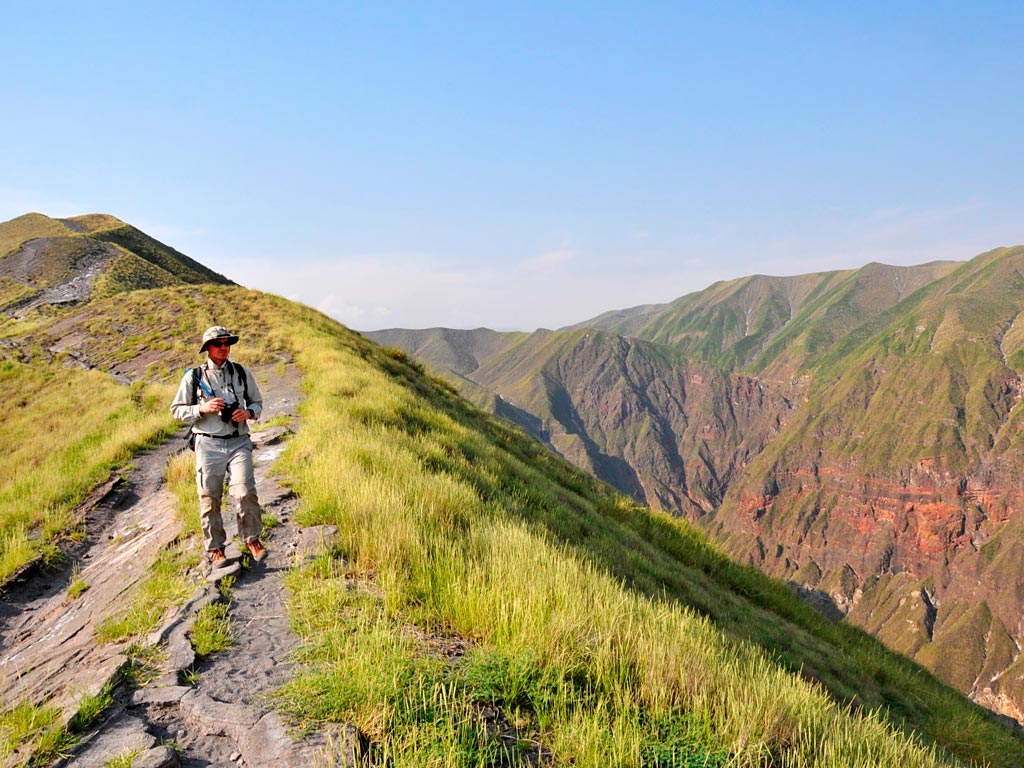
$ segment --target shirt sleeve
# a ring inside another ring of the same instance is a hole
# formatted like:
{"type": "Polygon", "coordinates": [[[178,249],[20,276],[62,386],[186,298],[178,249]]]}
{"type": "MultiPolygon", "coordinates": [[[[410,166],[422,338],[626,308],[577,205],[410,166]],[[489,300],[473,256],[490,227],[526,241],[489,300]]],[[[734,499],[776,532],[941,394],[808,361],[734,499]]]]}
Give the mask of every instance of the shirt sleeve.
{"type": "Polygon", "coordinates": [[[186,371],[170,407],[171,414],[178,420],[190,425],[195,423],[201,415],[199,411],[200,405],[192,402],[192,390],[191,371],[186,371]]]}

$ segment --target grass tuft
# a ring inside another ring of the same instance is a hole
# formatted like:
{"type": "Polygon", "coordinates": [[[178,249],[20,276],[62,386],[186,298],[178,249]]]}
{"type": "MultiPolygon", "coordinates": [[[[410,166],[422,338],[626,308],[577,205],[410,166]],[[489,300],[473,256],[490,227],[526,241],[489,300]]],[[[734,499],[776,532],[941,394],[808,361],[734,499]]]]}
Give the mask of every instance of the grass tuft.
{"type": "Polygon", "coordinates": [[[193,592],[193,585],[186,572],[199,561],[191,542],[187,541],[161,551],[145,579],[133,589],[130,606],[122,612],[103,621],[95,627],[97,640],[102,643],[111,643],[140,637],[156,628],[167,610],[172,606],[182,603],[193,592]]]}
{"type": "Polygon", "coordinates": [[[228,613],[229,606],[225,603],[219,602],[203,606],[197,613],[195,622],[191,631],[191,641],[197,655],[203,657],[228,649],[234,644],[234,638],[228,613]]]}

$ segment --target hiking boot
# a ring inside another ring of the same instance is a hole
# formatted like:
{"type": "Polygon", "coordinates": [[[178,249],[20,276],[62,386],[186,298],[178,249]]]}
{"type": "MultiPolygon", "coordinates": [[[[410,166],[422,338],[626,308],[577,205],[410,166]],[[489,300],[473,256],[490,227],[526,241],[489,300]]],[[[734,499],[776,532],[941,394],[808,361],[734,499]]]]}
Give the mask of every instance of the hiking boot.
{"type": "Polygon", "coordinates": [[[229,561],[226,556],[223,548],[216,548],[218,549],[209,550],[209,556],[211,565],[214,569],[223,568],[229,565],[229,561]]]}
{"type": "Polygon", "coordinates": [[[254,561],[258,563],[262,561],[267,555],[267,550],[258,539],[256,539],[246,543],[246,545],[254,561]]]}

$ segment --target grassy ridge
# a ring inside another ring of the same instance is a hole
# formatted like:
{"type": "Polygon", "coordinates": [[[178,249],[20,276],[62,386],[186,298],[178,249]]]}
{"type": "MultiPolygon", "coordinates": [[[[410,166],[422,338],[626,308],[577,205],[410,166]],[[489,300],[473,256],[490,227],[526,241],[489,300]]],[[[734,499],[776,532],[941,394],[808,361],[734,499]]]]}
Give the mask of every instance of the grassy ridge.
{"type": "Polygon", "coordinates": [[[96,278],[89,298],[102,298],[118,293],[184,283],[197,284],[207,283],[230,284],[229,280],[185,255],[111,216],[94,214],[59,220],[36,214],[28,214],[0,224],[0,308],[25,300],[41,290],[71,279],[81,267],[83,258],[98,259],[103,266],[96,278]],[[40,238],[46,238],[18,255],[25,242],[40,238]]]}
{"type": "MultiPolygon", "coordinates": [[[[97,230],[90,235],[97,240],[110,242],[135,255],[161,272],[172,275],[176,281],[195,284],[206,283],[231,283],[226,278],[187,256],[147,235],[134,227],[123,224],[97,230]]],[[[143,288],[154,287],[150,285],[139,285],[143,288]]]]}
{"type": "Polygon", "coordinates": [[[0,258],[4,257],[17,248],[26,240],[44,237],[59,237],[71,235],[73,231],[59,221],[37,213],[30,213],[4,222],[0,222],[0,258]]]}
{"type": "Polygon", "coordinates": [[[514,748],[536,743],[562,761],[583,765],[682,765],[685,752],[713,761],[727,754],[738,764],[823,765],[944,765],[938,754],[909,740],[875,713],[852,714],[818,687],[789,673],[811,650],[837,664],[831,682],[839,688],[839,658],[845,655],[847,694],[869,706],[876,706],[955,754],[1010,765],[1024,757],[1020,744],[984,714],[907,662],[889,656],[866,686],[856,663],[886,654],[864,634],[814,618],[784,588],[722,559],[690,529],[631,506],[504,426],[466,408],[446,390],[398,360],[327,329],[297,339],[298,359],[308,372],[303,428],[291,446],[288,465],[305,504],[304,521],[339,524],[344,559],[294,578],[296,627],[306,638],[306,670],[283,694],[286,708],[301,719],[355,719],[399,765],[486,763],[486,729],[473,714],[482,702],[497,705],[508,722],[522,724],[514,748]],[[468,645],[463,664],[446,665],[417,648],[416,639],[462,637],[468,645]],[[465,680],[466,673],[480,667],[489,669],[487,687],[465,680]],[[668,731],[680,739],[659,759],[668,731]],[[737,639],[762,634],[759,644],[737,639]],[[759,645],[780,644],[767,655],[759,645]]]}
{"type": "Polygon", "coordinates": [[[753,276],[717,283],[704,290],[682,297],[671,303],[611,312],[577,325],[633,336],[675,348],[687,357],[784,380],[820,359],[837,343],[854,335],[863,340],[866,327],[878,316],[920,288],[946,276],[958,266],[952,262],[935,262],[911,267],[869,264],[859,269],[785,277],[753,276]]]}
{"type": "MultiPolygon", "coordinates": [[[[239,288],[187,287],[134,293],[94,304],[79,315],[92,337],[81,351],[93,360],[116,361],[126,338],[144,335],[168,357],[152,367],[175,379],[196,356],[192,338],[215,321],[241,330],[247,362],[293,355],[307,375],[302,427],[290,446],[286,465],[302,501],[304,521],[337,523],[342,539],[335,557],[291,576],[293,622],[305,639],[302,673],[282,694],[281,705],[300,721],[351,719],[373,737],[377,754],[397,765],[480,765],[545,756],[579,765],[748,765],[925,766],[954,764],[951,755],[979,764],[1024,764],[1022,745],[983,712],[856,630],[830,625],[801,604],[781,585],[724,559],[690,527],[638,507],[577,471],[510,427],[469,407],[445,386],[310,309],[239,288]]],[[[52,337],[37,329],[25,343],[46,347],[52,337]]]]}

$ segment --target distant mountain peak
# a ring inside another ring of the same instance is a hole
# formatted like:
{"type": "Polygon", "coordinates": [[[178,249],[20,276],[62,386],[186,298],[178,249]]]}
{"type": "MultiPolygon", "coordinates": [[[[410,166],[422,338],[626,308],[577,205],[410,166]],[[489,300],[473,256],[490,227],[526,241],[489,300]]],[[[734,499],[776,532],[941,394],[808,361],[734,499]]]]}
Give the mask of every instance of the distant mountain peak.
{"type": "Polygon", "coordinates": [[[230,280],[112,215],[96,213],[58,219],[34,212],[0,223],[0,312],[21,317],[38,306],[76,304],[98,297],[136,289],[161,287],[182,283],[194,284],[207,283],[230,284],[230,280]]]}

